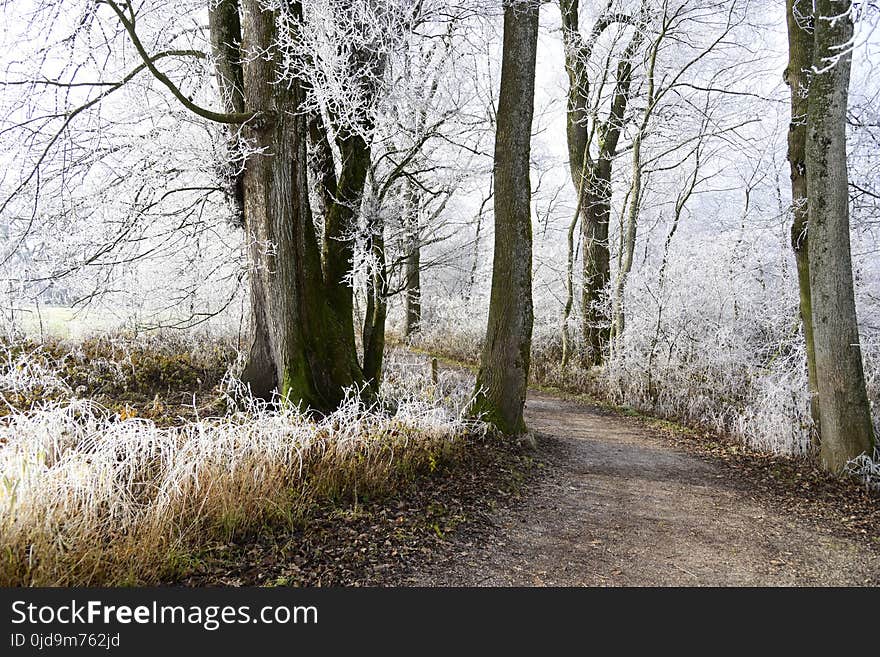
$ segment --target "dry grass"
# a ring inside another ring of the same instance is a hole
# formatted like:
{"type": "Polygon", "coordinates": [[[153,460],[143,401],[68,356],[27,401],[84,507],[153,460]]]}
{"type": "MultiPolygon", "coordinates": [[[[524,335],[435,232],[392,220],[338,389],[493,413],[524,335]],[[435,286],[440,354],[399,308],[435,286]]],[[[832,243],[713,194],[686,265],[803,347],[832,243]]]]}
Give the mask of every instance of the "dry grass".
{"type": "Polygon", "coordinates": [[[10,403],[0,430],[0,551],[0,585],[108,585],[153,583],[187,570],[188,555],[210,539],[239,537],[268,526],[295,525],[320,501],[382,494],[455,458],[482,426],[462,420],[456,409],[464,405],[465,388],[450,380],[433,385],[424,373],[402,371],[408,364],[391,362],[386,397],[368,408],[353,394],[334,414],[317,418],[293,408],[279,409],[243,396],[230,377],[223,387],[228,412],[162,426],[152,419],[128,416],[89,399],[80,399],[58,370],[21,352],[0,373],[3,396],[29,397],[37,390],[51,391],[48,401],[34,401],[27,410],[10,403]]]}

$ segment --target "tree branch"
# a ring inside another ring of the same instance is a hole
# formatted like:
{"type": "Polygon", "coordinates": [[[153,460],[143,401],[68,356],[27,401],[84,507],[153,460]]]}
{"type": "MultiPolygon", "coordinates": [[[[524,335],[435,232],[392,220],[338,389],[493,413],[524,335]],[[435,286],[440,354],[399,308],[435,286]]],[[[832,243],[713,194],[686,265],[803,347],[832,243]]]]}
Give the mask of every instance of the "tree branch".
{"type": "Polygon", "coordinates": [[[97,0],[101,4],[107,4],[116,14],[129,36],[134,46],[142,58],[147,69],[152,73],[154,77],[167,87],[175,97],[188,109],[200,117],[219,123],[230,124],[241,124],[252,120],[259,116],[260,112],[247,112],[219,113],[199,106],[190,99],[163,73],[155,66],[154,59],[149,55],[135,31],[133,9],[131,17],[127,17],[121,7],[113,0],[97,0]]]}

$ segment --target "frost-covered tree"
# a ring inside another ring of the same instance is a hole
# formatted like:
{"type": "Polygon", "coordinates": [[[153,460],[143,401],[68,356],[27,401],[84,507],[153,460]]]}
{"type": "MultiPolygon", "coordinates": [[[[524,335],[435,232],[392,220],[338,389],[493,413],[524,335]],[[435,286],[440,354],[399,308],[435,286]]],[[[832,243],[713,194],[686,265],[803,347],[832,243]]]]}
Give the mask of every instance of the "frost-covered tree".
{"type": "MultiPolygon", "coordinates": [[[[169,114],[212,130],[214,153],[202,154],[215,176],[206,190],[231,202],[233,223],[244,226],[251,331],[243,377],[257,396],[269,397],[276,389],[283,397],[323,410],[334,408],[347,389],[364,378],[356,352],[349,276],[356,235],[356,221],[370,160],[370,143],[386,58],[412,23],[421,6],[389,0],[330,0],[312,3],[233,0],[136,5],[112,0],[66,3],[38,0],[30,7],[5,5],[41,29],[47,44],[31,43],[36,57],[20,65],[23,86],[65,90],[54,96],[54,111],[32,101],[34,118],[13,101],[9,105],[9,132],[33,136],[25,146],[30,166],[23,169],[18,185],[8,184],[3,209],[19,206],[32,194],[38,207],[45,203],[45,179],[64,186],[85,158],[65,159],[65,147],[81,151],[91,163],[109,166],[107,130],[95,131],[95,123],[111,112],[116,95],[129,92],[136,81],[148,80],[149,101],[140,112],[144,122],[162,123],[169,114]],[[321,181],[326,204],[320,217],[315,216],[310,205],[308,170],[310,147],[313,161],[324,156],[321,181]]],[[[151,144],[135,121],[116,118],[109,121],[128,133],[128,149],[151,144]]],[[[130,231],[109,243],[109,251],[135,240],[130,231]]],[[[143,215],[140,204],[132,208],[132,225],[142,226],[143,215]]],[[[135,167],[120,178],[126,182],[140,173],[135,167]]],[[[149,194],[168,193],[163,189],[144,186],[149,194]]],[[[106,184],[89,171],[90,183],[106,184]]],[[[192,224],[185,221],[175,232],[184,232],[192,224]]],[[[30,235],[34,220],[21,230],[30,235]]],[[[164,145],[174,151],[172,135],[164,145]]]]}

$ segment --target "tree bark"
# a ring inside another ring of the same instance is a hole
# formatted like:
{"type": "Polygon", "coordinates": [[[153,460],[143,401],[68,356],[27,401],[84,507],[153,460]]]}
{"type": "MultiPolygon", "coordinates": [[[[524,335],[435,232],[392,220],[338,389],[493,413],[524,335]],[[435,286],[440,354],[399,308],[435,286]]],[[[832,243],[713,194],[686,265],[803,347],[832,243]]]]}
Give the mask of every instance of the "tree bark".
{"type": "MultiPolygon", "coordinates": [[[[370,165],[370,147],[360,135],[338,140],[342,161],[335,194],[325,216],[323,243],[324,280],[332,307],[341,320],[345,317],[353,317],[353,289],[348,279],[353,257],[353,239],[356,228],[355,218],[359,212],[368,170],[370,165]]],[[[355,340],[353,323],[347,322],[346,338],[354,349],[355,340]]]]}
{"type": "Polygon", "coordinates": [[[280,54],[276,49],[277,11],[291,11],[296,18],[301,12],[300,2],[290,2],[286,9],[266,10],[261,0],[241,0],[242,48],[245,53],[261,53],[261,57],[243,57],[243,86],[248,107],[273,118],[246,127],[248,135],[264,153],[251,155],[246,163],[243,181],[247,240],[249,251],[252,328],[252,341],[242,379],[256,396],[269,397],[276,389],[285,401],[302,404],[321,411],[332,411],[344,397],[344,389],[362,380],[352,338],[351,345],[346,338],[352,331],[352,315],[333,307],[323,281],[320,252],[309,206],[307,187],[307,124],[302,109],[304,93],[301,83],[277,84],[280,54]]]}
{"type": "Polygon", "coordinates": [[[630,60],[641,41],[641,35],[638,31],[621,57],[617,69],[614,95],[609,116],[598,128],[599,138],[597,157],[592,158],[591,152],[588,63],[595,41],[602,32],[614,23],[632,21],[631,17],[606,11],[597,20],[588,39],[584,40],[579,33],[579,0],[562,0],[561,7],[569,88],[567,115],[567,138],[571,178],[581,207],[583,246],[582,263],[583,279],[581,316],[583,333],[582,363],[587,366],[601,365],[609,338],[610,328],[603,307],[606,290],[610,281],[610,252],[608,240],[612,193],[611,179],[613,162],[627,109],[632,69],[630,60]]]}
{"type": "Polygon", "coordinates": [[[853,32],[850,0],[817,0],[814,36],[814,74],[810,84],[806,149],[809,226],[808,254],[818,390],[821,407],[820,419],[821,433],[820,459],[823,467],[831,471],[840,471],[850,459],[872,450],[873,430],[865,384],[854,299],[850,241],[846,137],[846,115],[851,64],[850,42],[853,32]]]}
{"type": "Polygon", "coordinates": [[[375,260],[374,270],[367,286],[367,305],[362,333],[364,378],[370,385],[374,392],[378,392],[381,380],[384,355],[387,309],[388,287],[384,237],[384,225],[380,216],[375,216],[370,229],[369,247],[375,260]]]}
{"type": "Polygon", "coordinates": [[[582,358],[584,366],[601,365],[610,333],[607,321],[607,315],[603,309],[606,291],[610,278],[609,224],[611,209],[611,162],[598,163],[591,171],[586,194],[582,227],[584,243],[583,247],[582,328],[584,340],[582,358]]]}
{"type": "Polygon", "coordinates": [[[813,61],[813,13],[812,0],[786,0],[788,38],[789,44],[789,61],[784,78],[791,90],[791,121],[788,134],[788,158],[790,165],[793,221],[791,231],[791,245],[795,255],[798,277],[801,319],[805,341],[808,371],[808,385],[813,430],[811,434],[814,447],[819,449],[818,436],[820,424],[820,414],[812,317],[808,239],[808,204],[806,155],[807,119],[809,101],[810,71],[813,61]]]}
{"type": "Polygon", "coordinates": [[[532,235],[531,218],[530,143],[534,106],[534,91],[539,9],[537,3],[514,2],[505,2],[501,84],[496,132],[494,185],[495,189],[495,247],[487,333],[478,374],[472,412],[479,414],[505,434],[516,435],[526,433],[523,411],[527,389],[533,319],[532,294],[532,235]]]}
{"type": "MultiPolygon", "coordinates": [[[[238,0],[221,0],[216,4],[209,4],[209,28],[218,86],[226,112],[244,114],[246,110],[240,48],[241,40],[241,27],[239,13],[238,0]]],[[[239,227],[244,227],[244,174],[242,168],[233,162],[222,163],[221,174],[226,183],[226,195],[233,209],[233,224],[239,227]]],[[[235,128],[226,127],[232,143],[235,128]]],[[[235,145],[231,144],[231,149],[235,150],[235,145]]]]}
{"type": "Polygon", "coordinates": [[[308,120],[310,152],[309,162],[313,183],[316,188],[316,205],[312,210],[321,220],[322,258],[325,280],[327,275],[328,242],[329,238],[326,227],[326,218],[337,197],[338,185],[334,156],[322,115],[319,111],[313,111],[308,120]]]}
{"type": "Polygon", "coordinates": [[[407,212],[406,240],[405,281],[404,297],[405,311],[404,335],[408,338],[420,330],[421,318],[421,262],[419,212],[419,195],[411,181],[406,180],[406,189],[405,211],[407,212]]]}

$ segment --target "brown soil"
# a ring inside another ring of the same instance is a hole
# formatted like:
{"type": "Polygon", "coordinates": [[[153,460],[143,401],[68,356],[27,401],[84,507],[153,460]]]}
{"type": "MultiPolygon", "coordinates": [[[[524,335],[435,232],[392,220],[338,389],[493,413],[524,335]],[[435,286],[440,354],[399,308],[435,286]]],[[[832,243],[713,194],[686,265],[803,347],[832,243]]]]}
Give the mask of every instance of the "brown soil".
{"type": "Polygon", "coordinates": [[[852,484],[817,474],[806,463],[745,453],[737,447],[663,434],[644,421],[541,393],[531,393],[527,405],[527,421],[538,438],[538,455],[546,464],[519,502],[495,510],[491,527],[475,532],[462,531],[433,563],[403,579],[409,584],[471,586],[548,585],[560,586],[799,585],[880,585],[880,515],[878,501],[852,484]]]}

